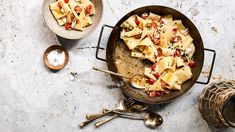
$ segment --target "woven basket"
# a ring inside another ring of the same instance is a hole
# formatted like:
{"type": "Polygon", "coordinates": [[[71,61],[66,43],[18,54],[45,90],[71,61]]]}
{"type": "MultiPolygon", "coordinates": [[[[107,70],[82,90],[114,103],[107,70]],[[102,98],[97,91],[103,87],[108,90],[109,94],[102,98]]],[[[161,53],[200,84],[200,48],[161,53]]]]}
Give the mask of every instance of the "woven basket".
{"type": "MultiPolygon", "coordinates": [[[[231,99],[235,99],[235,82],[234,80],[232,81],[222,81],[213,83],[206,87],[201,94],[199,98],[199,110],[202,116],[208,123],[210,125],[217,127],[235,127],[235,123],[234,120],[231,121],[226,118],[225,117],[223,111],[228,101],[231,102],[231,99]]],[[[234,107],[233,116],[234,117],[235,108],[234,107]]],[[[228,115],[231,117],[232,117],[232,115],[228,115]]]]}

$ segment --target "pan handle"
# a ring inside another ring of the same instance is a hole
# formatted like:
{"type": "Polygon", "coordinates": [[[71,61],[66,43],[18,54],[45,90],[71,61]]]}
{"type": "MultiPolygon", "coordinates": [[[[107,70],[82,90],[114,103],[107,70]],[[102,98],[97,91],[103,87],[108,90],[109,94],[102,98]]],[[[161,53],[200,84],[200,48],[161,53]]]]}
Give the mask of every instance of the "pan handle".
{"type": "Polygon", "coordinates": [[[103,61],[105,61],[107,60],[100,57],[99,56],[99,49],[101,49],[100,46],[101,41],[103,33],[105,27],[114,28],[113,26],[108,25],[104,24],[101,29],[98,41],[97,47],[95,48],[97,48],[96,51],[96,59],[103,61]]]}
{"type": "Polygon", "coordinates": [[[204,84],[208,84],[210,81],[213,69],[215,61],[216,55],[216,51],[211,49],[204,48],[204,50],[209,52],[213,52],[213,57],[211,66],[208,78],[206,82],[195,81],[197,82],[195,83],[204,84]]]}

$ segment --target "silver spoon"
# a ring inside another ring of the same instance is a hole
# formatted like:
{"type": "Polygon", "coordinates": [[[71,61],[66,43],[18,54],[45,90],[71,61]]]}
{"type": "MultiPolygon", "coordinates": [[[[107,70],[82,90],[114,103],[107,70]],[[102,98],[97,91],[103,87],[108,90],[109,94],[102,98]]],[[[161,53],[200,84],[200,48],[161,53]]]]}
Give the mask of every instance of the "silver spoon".
{"type": "Polygon", "coordinates": [[[159,126],[163,123],[163,118],[161,117],[162,116],[154,112],[148,112],[150,113],[146,113],[146,115],[142,118],[141,118],[144,122],[144,124],[148,127],[152,129],[154,129],[159,126]]]}
{"type": "Polygon", "coordinates": [[[124,78],[126,78],[130,80],[130,84],[134,87],[139,89],[143,89],[146,88],[147,80],[147,79],[144,75],[138,74],[136,74],[131,77],[129,77],[122,75],[121,74],[106,70],[93,67],[93,69],[99,71],[111,74],[117,76],[124,78]]]}
{"type": "Polygon", "coordinates": [[[146,126],[152,129],[154,129],[159,126],[163,123],[163,118],[158,114],[154,112],[149,112],[142,116],[131,116],[123,114],[121,113],[123,112],[117,112],[115,111],[116,114],[112,116],[111,117],[100,121],[96,123],[95,124],[96,127],[99,127],[115,118],[119,116],[121,117],[137,120],[143,120],[145,125],[146,126]]]}

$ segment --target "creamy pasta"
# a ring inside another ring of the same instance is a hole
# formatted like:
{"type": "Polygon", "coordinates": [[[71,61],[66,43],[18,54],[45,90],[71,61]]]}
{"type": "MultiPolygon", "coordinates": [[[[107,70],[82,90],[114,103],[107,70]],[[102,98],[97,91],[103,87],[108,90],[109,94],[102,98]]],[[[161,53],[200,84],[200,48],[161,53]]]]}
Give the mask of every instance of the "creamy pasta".
{"type": "Polygon", "coordinates": [[[192,77],[192,73],[191,68],[195,67],[195,62],[192,58],[195,51],[195,47],[193,43],[193,40],[189,33],[189,30],[183,25],[181,20],[173,20],[171,15],[164,16],[160,16],[156,14],[150,12],[149,14],[145,13],[141,15],[143,16],[134,15],[130,17],[125,21],[121,24],[122,30],[120,34],[121,39],[123,39],[126,44],[131,52],[131,56],[143,59],[147,59],[152,62],[153,65],[150,67],[145,67],[144,72],[145,75],[148,79],[145,90],[150,97],[154,97],[162,94],[169,90],[181,90],[181,85],[186,81],[192,77]]]}

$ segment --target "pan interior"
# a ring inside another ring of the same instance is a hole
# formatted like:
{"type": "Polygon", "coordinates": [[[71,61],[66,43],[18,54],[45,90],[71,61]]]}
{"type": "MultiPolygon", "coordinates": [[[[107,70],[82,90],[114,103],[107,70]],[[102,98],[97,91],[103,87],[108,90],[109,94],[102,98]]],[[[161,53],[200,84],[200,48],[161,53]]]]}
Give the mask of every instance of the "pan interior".
{"type": "Polygon", "coordinates": [[[118,77],[112,76],[113,80],[117,82],[124,82],[121,89],[123,93],[141,102],[152,104],[158,104],[162,103],[167,102],[176,98],[183,94],[191,88],[198,78],[200,74],[203,65],[204,57],[204,49],[202,40],[200,35],[197,29],[191,21],[185,16],[181,13],[171,8],[166,7],[162,6],[146,6],[148,7],[143,7],[135,10],[131,12],[126,15],[117,23],[110,36],[108,42],[106,55],[107,59],[107,63],[109,70],[120,73],[127,76],[131,76],[135,74],[143,74],[144,70],[144,67],[152,65],[148,60],[144,61],[137,58],[131,57],[130,52],[123,40],[120,39],[120,35],[121,29],[120,25],[127,19],[132,15],[136,14],[139,15],[146,12],[147,13],[152,12],[161,15],[172,15],[174,19],[182,20],[183,24],[189,29],[189,32],[193,40],[196,50],[193,57],[196,62],[196,67],[192,69],[193,77],[182,85],[182,91],[173,91],[169,94],[158,97],[151,98],[142,90],[136,89],[131,86],[128,81],[118,77]]]}

